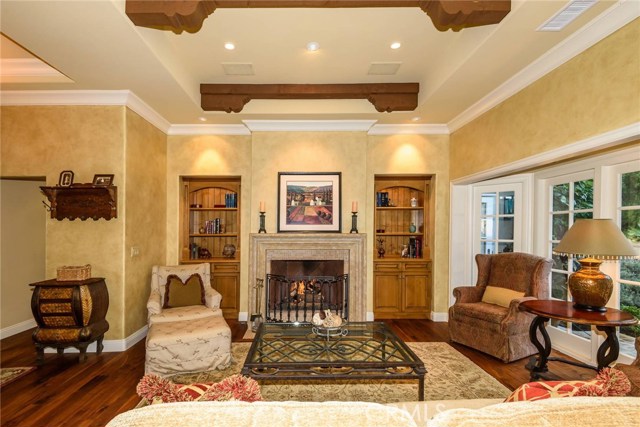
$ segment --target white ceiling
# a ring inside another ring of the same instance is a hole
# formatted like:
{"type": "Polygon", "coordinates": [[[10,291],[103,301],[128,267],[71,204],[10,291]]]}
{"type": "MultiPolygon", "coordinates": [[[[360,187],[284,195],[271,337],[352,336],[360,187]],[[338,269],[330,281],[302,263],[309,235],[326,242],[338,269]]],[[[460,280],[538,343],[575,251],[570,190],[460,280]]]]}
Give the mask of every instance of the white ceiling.
{"type": "MultiPolygon", "coordinates": [[[[33,77],[25,83],[3,78],[1,90],[130,90],[171,124],[203,124],[199,117],[206,117],[206,124],[240,124],[244,120],[375,120],[380,124],[448,124],[578,30],[585,31],[596,21],[605,19],[621,3],[631,3],[639,0],[602,0],[560,32],[537,32],[536,28],[568,3],[556,0],[512,0],[512,10],[500,24],[447,32],[437,31],[426,14],[417,8],[309,9],[219,9],[207,18],[200,32],[179,34],[134,26],[124,12],[124,0],[84,0],[52,1],[2,0],[0,28],[2,33],[68,78],[61,81],[34,82],[33,77]],[[395,82],[420,82],[419,107],[413,112],[378,113],[367,100],[253,100],[239,113],[203,112],[200,106],[199,83],[360,83],[395,82]],[[397,74],[389,76],[367,75],[370,65],[375,62],[402,62],[397,74]],[[248,76],[224,75],[222,63],[251,63],[256,74],[248,76]],[[320,51],[309,52],[304,48],[309,41],[319,42],[320,51]],[[228,40],[236,44],[236,49],[228,52],[223,46],[228,40]],[[398,51],[389,47],[394,40],[403,43],[398,51]]],[[[10,58],[31,57],[5,39],[1,44],[3,64],[10,58]]]]}

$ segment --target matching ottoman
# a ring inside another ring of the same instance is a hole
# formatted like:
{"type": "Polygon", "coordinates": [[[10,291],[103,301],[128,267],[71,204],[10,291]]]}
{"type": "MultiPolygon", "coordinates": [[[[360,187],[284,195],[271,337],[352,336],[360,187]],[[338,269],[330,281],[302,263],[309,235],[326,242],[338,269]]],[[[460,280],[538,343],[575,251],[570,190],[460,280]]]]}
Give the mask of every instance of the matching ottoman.
{"type": "Polygon", "coordinates": [[[201,372],[216,369],[223,369],[229,366],[231,362],[231,330],[222,316],[209,316],[204,318],[170,322],[154,323],[149,327],[146,342],[145,374],[152,373],[165,377],[179,373],[201,372]]]}

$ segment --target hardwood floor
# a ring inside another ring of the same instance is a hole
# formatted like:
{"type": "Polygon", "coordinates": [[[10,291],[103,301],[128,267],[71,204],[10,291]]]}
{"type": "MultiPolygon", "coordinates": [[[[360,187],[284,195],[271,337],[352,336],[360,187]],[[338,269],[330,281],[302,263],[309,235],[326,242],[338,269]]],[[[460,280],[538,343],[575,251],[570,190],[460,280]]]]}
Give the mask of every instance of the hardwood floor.
{"type": "MultiPolygon", "coordinates": [[[[0,422],[2,427],[21,426],[103,426],[117,414],[136,406],[140,399],[135,392],[135,388],[144,371],[144,339],[125,352],[96,354],[90,352],[85,363],[78,363],[78,353],[67,353],[60,355],[53,353],[45,353],[45,363],[32,372],[5,386],[0,391],[0,422]]],[[[524,367],[526,359],[508,364],[458,344],[451,345],[458,350],[511,390],[529,380],[528,372],[524,367]]],[[[387,322],[404,341],[439,341],[448,342],[448,327],[446,323],[437,323],[426,320],[388,320],[387,322]]],[[[36,354],[31,339],[31,331],[26,331],[0,341],[1,367],[36,366],[36,354]]],[[[551,362],[550,368],[561,377],[571,379],[586,379],[594,377],[593,371],[551,362]]],[[[236,321],[228,321],[232,331],[234,341],[241,341],[247,325],[236,321]]]]}

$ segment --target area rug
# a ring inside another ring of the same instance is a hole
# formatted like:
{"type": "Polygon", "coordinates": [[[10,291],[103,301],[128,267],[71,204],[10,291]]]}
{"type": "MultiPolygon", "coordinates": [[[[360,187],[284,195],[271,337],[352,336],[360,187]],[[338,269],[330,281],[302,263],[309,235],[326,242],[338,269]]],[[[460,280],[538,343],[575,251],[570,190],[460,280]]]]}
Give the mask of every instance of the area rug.
{"type": "MultiPolygon", "coordinates": [[[[439,342],[411,342],[407,343],[424,363],[427,370],[425,377],[425,400],[489,398],[504,398],[510,394],[510,390],[504,386],[447,343],[439,342]]],[[[268,401],[363,401],[385,403],[408,401],[416,401],[418,396],[418,380],[343,380],[327,382],[321,381],[264,381],[260,381],[263,398],[268,401]]],[[[185,384],[217,382],[230,375],[240,372],[251,343],[232,343],[232,365],[225,370],[188,374],[180,374],[169,378],[177,383],[185,384]]]]}
{"type": "Polygon", "coordinates": [[[0,387],[4,386],[14,381],[23,376],[36,369],[36,367],[15,367],[11,368],[0,368],[0,387]]]}

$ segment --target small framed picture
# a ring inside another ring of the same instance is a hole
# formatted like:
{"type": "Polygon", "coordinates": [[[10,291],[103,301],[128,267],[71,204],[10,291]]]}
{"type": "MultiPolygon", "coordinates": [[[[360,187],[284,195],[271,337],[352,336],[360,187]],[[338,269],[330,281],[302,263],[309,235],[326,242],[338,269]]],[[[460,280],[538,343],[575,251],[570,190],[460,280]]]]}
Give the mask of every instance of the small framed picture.
{"type": "Polygon", "coordinates": [[[114,174],[95,174],[93,180],[93,185],[98,186],[108,186],[112,185],[114,176],[114,174]]]}
{"type": "Polygon", "coordinates": [[[60,173],[58,186],[67,187],[71,186],[72,183],[73,185],[74,176],[74,172],[69,170],[65,170],[60,173]]]}

